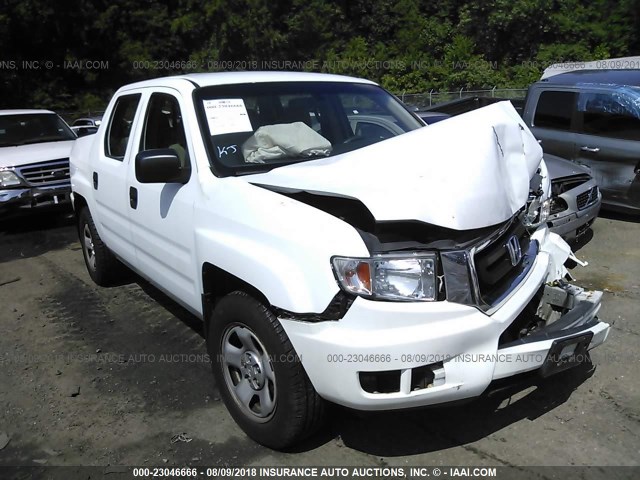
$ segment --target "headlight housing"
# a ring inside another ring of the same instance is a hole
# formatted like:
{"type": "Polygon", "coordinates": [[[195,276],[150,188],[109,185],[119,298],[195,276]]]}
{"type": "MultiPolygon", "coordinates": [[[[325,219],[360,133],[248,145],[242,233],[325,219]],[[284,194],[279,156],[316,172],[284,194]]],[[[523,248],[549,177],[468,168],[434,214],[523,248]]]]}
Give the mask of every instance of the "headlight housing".
{"type": "Polygon", "coordinates": [[[18,186],[22,183],[19,177],[11,170],[0,170],[0,187],[2,188],[18,186]]]}
{"type": "Polygon", "coordinates": [[[435,254],[416,253],[401,255],[381,255],[366,259],[342,257],[333,257],[332,261],[334,272],[339,283],[347,292],[377,300],[404,301],[432,301],[437,300],[438,289],[437,280],[437,258],[435,254]]]}
{"type": "Polygon", "coordinates": [[[526,212],[523,219],[523,224],[527,227],[535,228],[547,221],[549,217],[552,205],[552,198],[547,198],[543,202],[539,196],[531,200],[528,204],[526,212]]]}

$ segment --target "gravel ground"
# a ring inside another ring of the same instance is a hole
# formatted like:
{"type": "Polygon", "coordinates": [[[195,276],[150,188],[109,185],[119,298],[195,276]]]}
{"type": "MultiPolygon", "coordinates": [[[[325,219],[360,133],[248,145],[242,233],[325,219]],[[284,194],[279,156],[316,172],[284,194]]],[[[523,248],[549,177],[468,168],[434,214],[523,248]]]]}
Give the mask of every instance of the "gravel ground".
{"type": "Polygon", "coordinates": [[[148,284],[132,276],[131,282],[114,288],[99,288],[89,280],[71,216],[43,215],[0,223],[0,432],[0,465],[351,465],[374,466],[447,465],[549,465],[640,465],[640,344],[638,318],[640,307],[640,224],[623,217],[600,218],[594,225],[593,238],[578,249],[578,256],[589,261],[589,267],[573,269],[578,284],[606,291],[600,316],[614,325],[607,343],[592,353],[593,364],[551,377],[545,381],[529,378],[463,406],[366,415],[334,407],[327,427],[308,442],[287,453],[274,452],[250,441],[232,420],[223,405],[204,357],[206,350],[199,321],[148,284]]]}

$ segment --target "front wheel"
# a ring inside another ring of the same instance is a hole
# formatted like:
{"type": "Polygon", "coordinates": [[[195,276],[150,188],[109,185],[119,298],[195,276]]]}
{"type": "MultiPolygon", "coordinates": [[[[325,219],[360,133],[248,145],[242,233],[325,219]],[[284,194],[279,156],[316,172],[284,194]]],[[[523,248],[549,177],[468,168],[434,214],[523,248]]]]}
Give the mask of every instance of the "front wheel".
{"type": "Polygon", "coordinates": [[[236,291],[221,299],[211,315],[207,345],[212,361],[213,373],[224,403],[239,426],[254,440],[270,448],[281,449],[292,445],[313,433],[322,423],[325,407],[324,402],[315,391],[290,341],[277,318],[266,306],[244,292],[236,291]]]}

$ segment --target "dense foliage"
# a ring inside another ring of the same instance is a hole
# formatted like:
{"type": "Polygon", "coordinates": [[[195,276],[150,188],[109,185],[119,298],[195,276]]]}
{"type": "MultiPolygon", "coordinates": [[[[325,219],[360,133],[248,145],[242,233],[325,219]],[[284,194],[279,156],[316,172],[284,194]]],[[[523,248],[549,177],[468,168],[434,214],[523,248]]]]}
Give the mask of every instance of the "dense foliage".
{"type": "Polygon", "coordinates": [[[350,74],[372,78],[394,92],[418,92],[464,88],[525,87],[551,63],[625,56],[640,53],[640,0],[447,0],[436,2],[413,0],[356,0],[332,2],[325,0],[288,0],[276,2],[265,0],[85,0],[53,2],[49,0],[0,0],[0,108],[37,106],[61,109],[100,109],[116,87],[135,80],[184,72],[253,69],[301,69],[350,74]]]}

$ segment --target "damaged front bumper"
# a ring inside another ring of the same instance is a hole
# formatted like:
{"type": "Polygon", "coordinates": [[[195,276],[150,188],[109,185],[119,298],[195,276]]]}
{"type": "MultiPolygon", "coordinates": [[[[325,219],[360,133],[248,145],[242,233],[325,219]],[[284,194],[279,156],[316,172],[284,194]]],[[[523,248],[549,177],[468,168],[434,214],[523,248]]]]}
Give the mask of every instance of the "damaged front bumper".
{"type": "Polygon", "coordinates": [[[515,340],[499,345],[498,352],[500,354],[494,371],[493,379],[499,379],[540,368],[544,377],[567,369],[587,360],[587,350],[600,345],[606,340],[610,327],[598,319],[597,314],[601,305],[602,291],[589,291],[560,281],[543,287],[542,296],[536,314],[536,318],[541,318],[556,314],[560,311],[566,312],[554,321],[550,321],[543,327],[515,340]]]}
{"type": "Polygon", "coordinates": [[[373,301],[358,297],[340,321],[311,323],[285,318],[280,319],[314,386],[321,396],[336,403],[361,410],[398,409],[443,403],[482,395],[492,381],[536,369],[545,376],[566,369],[586,359],[586,352],[606,341],[610,326],[597,319],[602,292],[590,292],[558,281],[564,277],[565,243],[545,230],[535,236],[539,250],[518,286],[497,307],[488,310],[451,301],[398,303],[373,301]]]}

